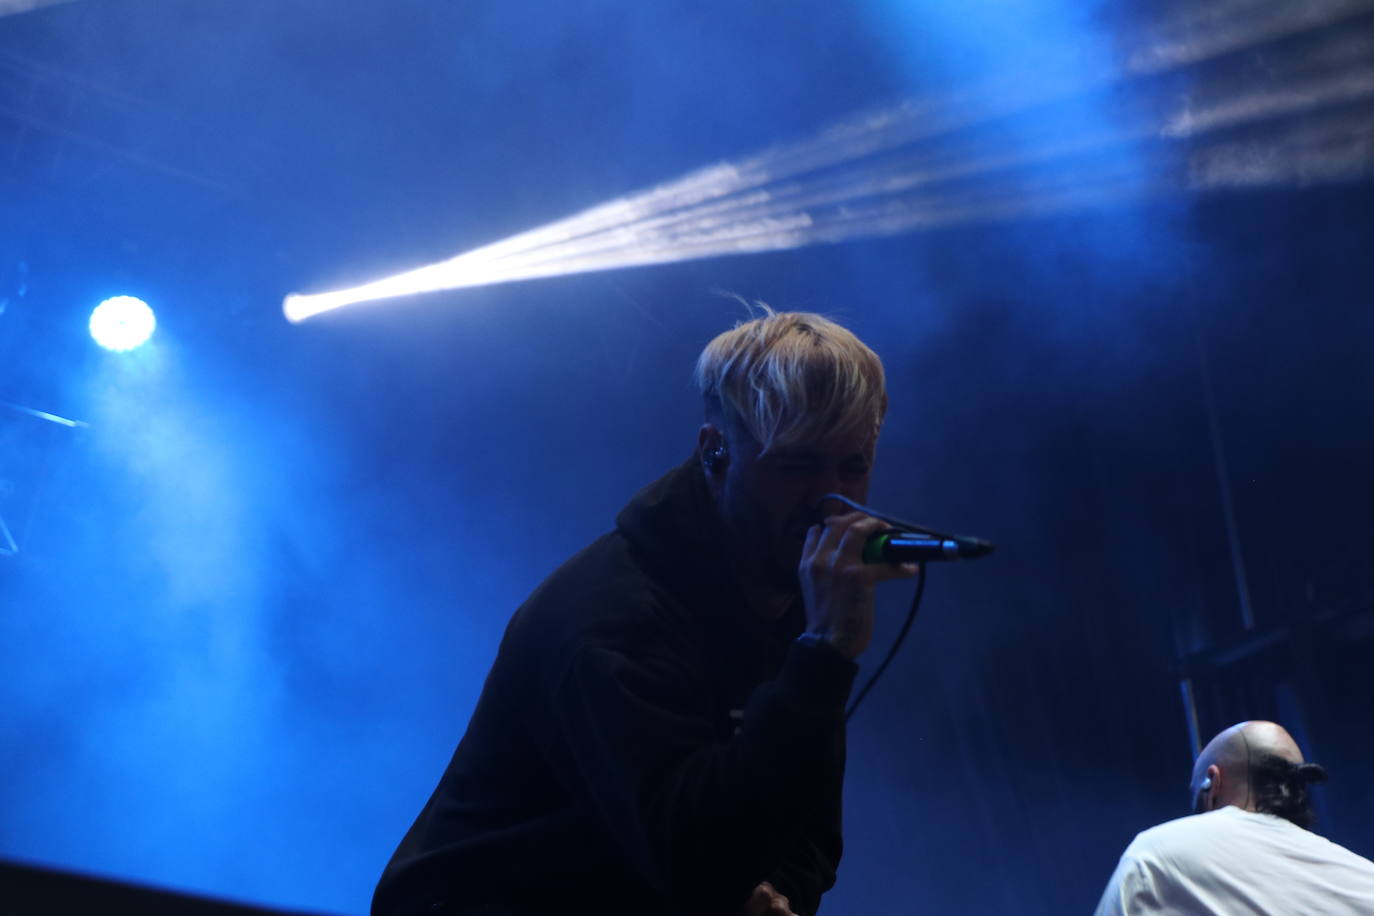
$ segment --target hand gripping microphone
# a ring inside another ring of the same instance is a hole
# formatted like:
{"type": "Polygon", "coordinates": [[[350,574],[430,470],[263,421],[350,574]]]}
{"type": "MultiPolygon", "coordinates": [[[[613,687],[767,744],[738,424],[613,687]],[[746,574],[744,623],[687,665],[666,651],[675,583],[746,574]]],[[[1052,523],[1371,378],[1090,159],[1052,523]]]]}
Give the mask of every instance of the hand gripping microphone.
{"type": "MultiPolygon", "coordinates": [[[[995,548],[991,542],[977,538],[944,533],[877,512],[846,497],[832,493],[820,498],[813,511],[818,519],[826,518],[825,504],[832,500],[887,523],[892,527],[871,536],[866,540],[862,554],[863,561],[870,564],[938,561],[976,558],[989,554],[995,548]]],[[[846,710],[845,717],[847,722],[894,657],[914,622],[928,576],[927,567],[921,566],[914,596],[905,621],[884,658],[846,710]]]]}

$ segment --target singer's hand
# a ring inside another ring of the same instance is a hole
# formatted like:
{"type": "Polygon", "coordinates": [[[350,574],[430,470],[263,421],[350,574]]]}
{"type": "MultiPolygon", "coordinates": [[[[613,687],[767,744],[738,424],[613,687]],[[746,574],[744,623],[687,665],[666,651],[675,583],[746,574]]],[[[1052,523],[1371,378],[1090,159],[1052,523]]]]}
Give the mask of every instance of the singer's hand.
{"type": "Polygon", "coordinates": [[[887,527],[881,520],[857,512],[831,517],[809,529],[799,568],[799,574],[809,632],[818,633],[848,658],[855,659],[865,650],[872,638],[874,619],[873,587],[880,581],[913,577],[918,571],[918,564],[865,564],[861,557],[867,538],[887,527]]]}
{"type": "Polygon", "coordinates": [[[755,888],[749,901],[741,911],[741,916],[797,916],[790,908],[790,904],[788,898],[780,893],[768,882],[763,882],[755,888]]]}

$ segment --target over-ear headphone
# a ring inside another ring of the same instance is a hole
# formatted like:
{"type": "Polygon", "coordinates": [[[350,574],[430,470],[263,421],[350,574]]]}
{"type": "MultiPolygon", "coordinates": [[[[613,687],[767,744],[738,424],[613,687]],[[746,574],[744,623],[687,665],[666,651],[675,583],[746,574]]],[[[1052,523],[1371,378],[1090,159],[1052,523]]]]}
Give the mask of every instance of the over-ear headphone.
{"type": "Polygon", "coordinates": [[[724,445],[720,445],[704,453],[702,459],[704,466],[708,472],[714,473],[720,470],[720,469],[728,459],[728,454],[724,445]]]}

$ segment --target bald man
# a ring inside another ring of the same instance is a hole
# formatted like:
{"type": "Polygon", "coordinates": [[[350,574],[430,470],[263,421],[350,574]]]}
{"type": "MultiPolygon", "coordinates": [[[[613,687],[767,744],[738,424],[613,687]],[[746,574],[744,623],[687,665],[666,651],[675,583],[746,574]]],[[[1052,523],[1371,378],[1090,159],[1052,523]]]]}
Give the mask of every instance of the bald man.
{"type": "Polygon", "coordinates": [[[1323,768],[1306,762],[1296,742],[1284,728],[1274,722],[1248,721],[1229,727],[1210,741],[1196,760],[1190,784],[1194,814],[1145,830],[1128,846],[1098,905],[1096,916],[1138,916],[1142,914],[1303,914],[1307,916],[1367,916],[1374,913],[1374,863],[1309,831],[1315,820],[1307,787],[1326,778],[1323,768]]]}

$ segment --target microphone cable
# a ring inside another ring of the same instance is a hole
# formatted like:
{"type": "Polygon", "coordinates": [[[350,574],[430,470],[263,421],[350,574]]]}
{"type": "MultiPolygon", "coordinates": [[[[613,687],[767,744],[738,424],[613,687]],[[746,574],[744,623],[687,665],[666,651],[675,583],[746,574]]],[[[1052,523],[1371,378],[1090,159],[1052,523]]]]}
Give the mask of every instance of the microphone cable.
{"type": "MultiPolygon", "coordinates": [[[[921,562],[915,592],[903,625],[888,650],[882,661],[861,688],[845,713],[846,723],[850,720],[860,705],[893,660],[914,624],[926,585],[928,564],[921,562]]],[[[880,513],[842,495],[831,493],[822,497],[818,504],[818,508],[827,501],[835,500],[855,510],[876,518],[900,529],[943,539],[954,537],[924,526],[907,522],[898,518],[880,513]]]]}
{"type": "Polygon", "coordinates": [[[938,539],[961,540],[960,536],[937,531],[931,527],[910,522],[878,512],[871,508],[842,495],[834,493],[823,495],[818,502],[816,511],[820,514],[820,508],[825,502],[833,500],[841,503],[854,510],[876,518],[904,531],[919,534],[924,534],[938,539]]]}
{"type": "Polygon", "coordinates": [[[845,722],[849,721],[863,700],[892,661],[914,623],[926,584],[927,574],[927,564],[922,563],[918,574],[916,590],[905,620],[899,632],[881,663],[865,683],[845,713],[845,722]]]}

